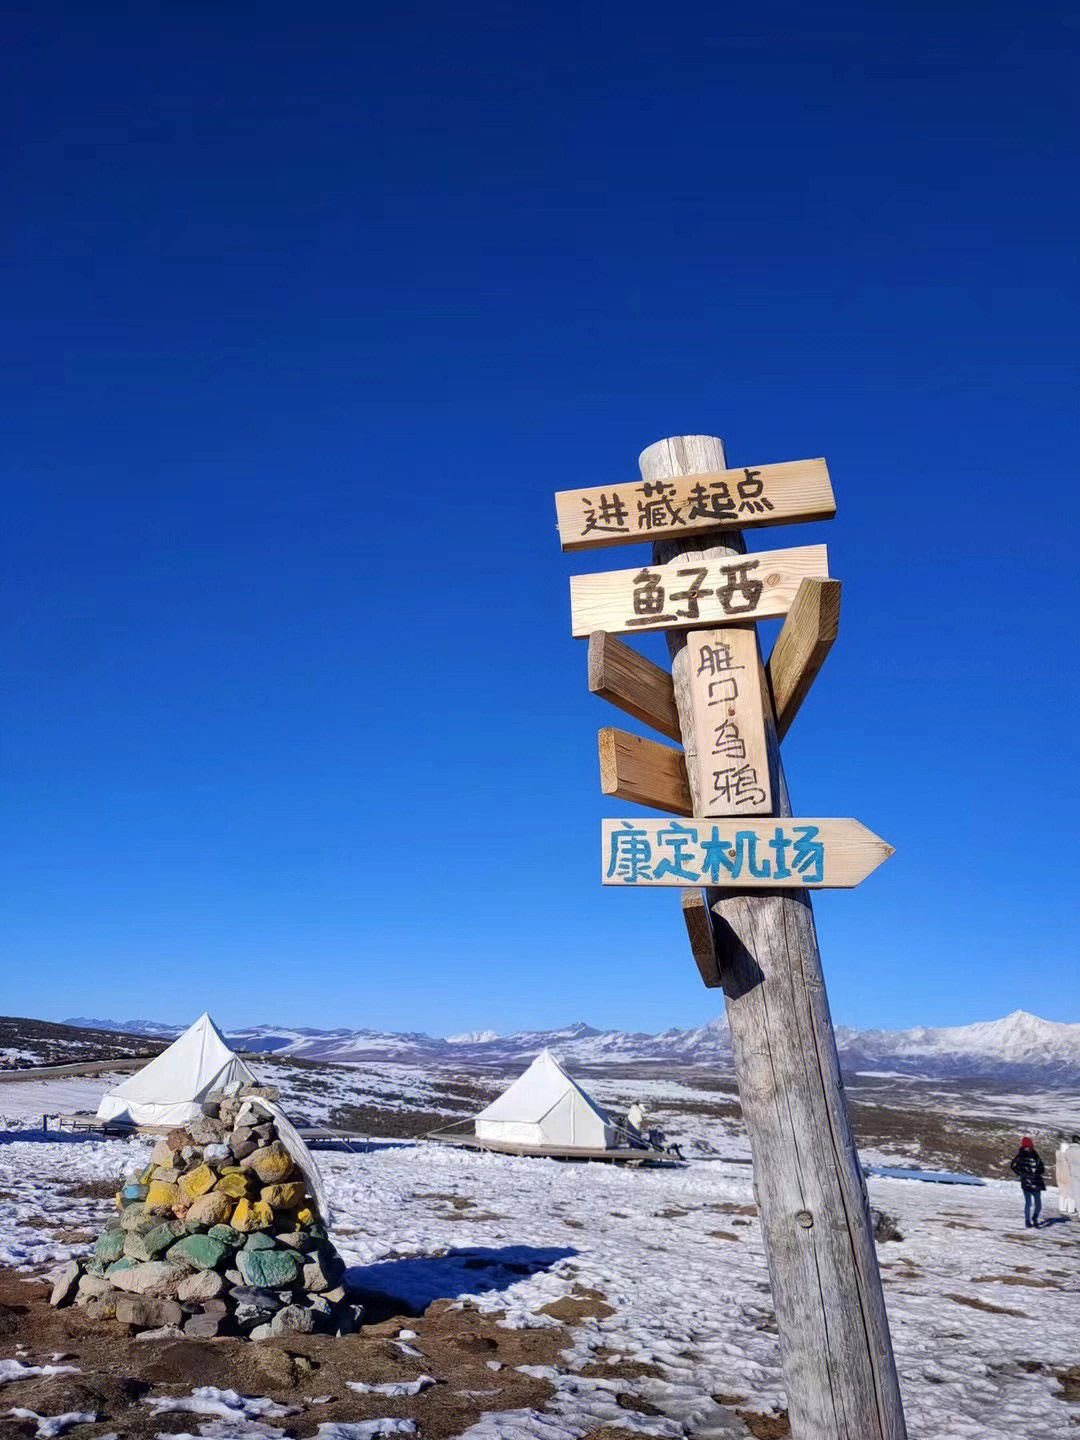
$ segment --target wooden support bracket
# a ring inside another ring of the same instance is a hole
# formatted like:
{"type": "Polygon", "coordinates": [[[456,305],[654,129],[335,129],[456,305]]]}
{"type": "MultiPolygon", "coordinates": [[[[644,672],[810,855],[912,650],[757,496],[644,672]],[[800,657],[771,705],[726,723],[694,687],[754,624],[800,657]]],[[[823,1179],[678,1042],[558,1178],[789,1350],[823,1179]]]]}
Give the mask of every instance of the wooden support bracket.
{"type": "Polygon", "coordinates": [[[598,731],[598,741],[602,793],[667,812],[688,816],[693,814],[684,756],[680,750],[608,726],[598,731]]]}
{"type": "Polygon", "coordinates": [[[588,645],[588,682],[590,691],[608,701],[636,719],[681,744],[682,737],[670,674],[604,630],[590,634],[588,645]]]}
{"type": "Polygon", "coordinates": [[[775,707],[777,739],[784,737],[823,664],[837,636],[842,582],[834,579],[803,579],[775,643],[768,663],[767,672],[775,707]]]}

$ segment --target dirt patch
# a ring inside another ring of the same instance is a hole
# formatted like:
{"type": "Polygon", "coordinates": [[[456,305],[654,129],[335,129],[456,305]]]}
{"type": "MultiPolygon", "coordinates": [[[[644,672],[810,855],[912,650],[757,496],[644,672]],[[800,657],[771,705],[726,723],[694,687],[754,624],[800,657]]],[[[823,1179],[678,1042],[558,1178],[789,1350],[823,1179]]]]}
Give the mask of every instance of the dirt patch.
{"type": "Polygon", "coordinates": [[[978,1298],[964,1296],[956,1294],[946,1293],[945,1297],[959,1304],[988,1313],[1010,1316],[1020,1318],[1026,1318],[1025,1312],[1007,1307],[998,1306],[978,1298]]]}
{"type": "Polygon", "coordinates": [[[585,1318],[606,1318],[616,1313],[614,1307],[607,1304],[606,1299],[600,1291],[575,1284],[571,1294],[540,1307],[538,1313],[548,1315],[567,1324],[574,1324],[585,1318]]]}
{"type": "Polygon", "coordinates": [[[708,1237],[729,1241],[739,1241],[739,1236],[730,1231],[716,1230],[707,1232],[708,1237]]]}
{"type": "Polygon", "coordinates": [[[781,1440],[790,1435],[790,1426],[786,1410],[775,1414],[768,1414],[737,1409],[736,1413],[756,1440],[781,1440]]]}
{"type": "Polygon", "coordinates": [[[758,1212],[756,1204],[747,1203],[739,1204],[733,1202],[712,1202],[707,1204],[703,1208],[712,1212],[730,1215],[749,1216],[756,1216],[758,1212]]]}
{"type": "Polygon", "coordinates": [[[1019,1286],[1031,1288],[1063,1288],[1053,1279],[1041,1279],[1032,1275],[1024,1275],[1009,1274],[1005,1275],[991,1275],[979,1277],[972,1277],[972,1283],[994,1283],[1012,1286],[1019,1286]]]}
{"type": "Polygon", "coordinates": [[[63,1188],[59,1193],[73,1199],[114,1200],[118,1190],[120,1182],[116,1180],[88,1180],[74,1183],[63,1188]]]}
{"type": "Polygon", "coordinates": [[[650,1362],[627,1360],[623,1359],[612,1362],[597,1359],[573,1373],[585,1378],[633,1381],[642,1378],[663,1378],[663,1372],[659,1367],[650,1362]]]}
{"type": "Polygon", "coordinates": [[[1061,1399],[1070,1404],[1080,1404],[1080,1364],[1065,1370],[1056,1370],[1051,1372],[1061,1385],[1062,1389],[1061,1399]]]}
{"type": "Polygon", "coordinates": [[[658,1416],[664,1413],[660,1408],[642,1397],[621,1392],[615,1396],[615,1403],[619,1408],[645,1415],[658,1416]]]}
{"type": "MultiPolygon", "coordinates": [[[[474,1425],[485,1410],[543,1409],[553,1391],[547,1382],[520,1374],[517,1365],[556,1365],[567,1338],[562,1329],[514,1330],[498,1328],[502,1312],[483,1314],[436,1300],[421,1317],[395,1317],[351,1337],[297,1336],[256,1343],[228,1337],[211,1341],[137,1342],[112,1322],[92,1320],[78,1308],[50,1309],[47,1286],[0,1269],[0,1356],[14,1356],[17,1344],[26,1345],[23,1363],[41,1362],[60,1352],[82,1371],[78,1374],[14,1381],[4,1387],[4,1402],[52,1416],[66,1410],[95,1411],[99,1421],[87,1436],[117,1431],[130,1440],[150,1440],[159,1433],[194,1430],[198,1418],[186,1412],[170,1412],[155,1418],[146,1398],[185,1395],[200,1384],[231,1388],[246,1396],[264,1396],[297,1409],[282,1424],[301,1440],[314,1435],[320,1423],[356,1421],[387,1415],[415,1419],[424,1440],[448,1440],[474,1425]],[[373,1384],[412,1379],[421,1374],[434,1376],[438,1384],[416,1396],[397,1399],[353,1393],[345,1382],[358,1379],[373,1384]],[[392,1340],[404,1325],[416,1334],[408,1343],[421,1355],[405,1356],[392,1340]],[[486,1367],[490,1359],[502,1363],[497,1373],[486,1367]],[[311,1404],[311,1397],[331,1396],[325,1404],[311,1404]],[[487,1392],[470,1397],[461,1391],[487,1392]]],[[[580,1298],[596,1310],[597,1300],[586,1295],[580,1298]]]]}

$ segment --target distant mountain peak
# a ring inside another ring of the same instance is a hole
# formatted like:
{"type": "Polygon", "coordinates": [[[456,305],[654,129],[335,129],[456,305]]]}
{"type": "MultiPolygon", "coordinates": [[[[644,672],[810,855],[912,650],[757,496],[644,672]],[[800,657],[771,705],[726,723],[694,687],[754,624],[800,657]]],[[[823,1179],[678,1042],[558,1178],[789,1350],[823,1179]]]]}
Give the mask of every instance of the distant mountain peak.
{"type": "MultiPolygon", "coordinates": [[[[581,1021],[556,1030],[519,1032],[502,1036],[490,1029],[462,1032],[443,1040],[423,1034],[393,1034],[364,1029],[255,1026],[227,1030],[227,1037],[237,1049],[340,1063],[359,1063],[376,1060],[418,1064],[524,1066],[546,1047],[571,1065],[596,1067],[636,1063],[702,1066],[731,1072],[731,1039],[726,1017],[717,1014],[692,1029],[670,1029],[659,1034],[599,1030],[581,1021]]],[[[840,1025],[835,1032],[842,1065],[846,1071],[890,1071],[929,1078],[1031,1078],[1047,1084],[1080,1085],[1080,1024],[1047,1021],[1022,1009],[999,1019],[952,1027],[916,1027],[902,1031],[861,1031],[840,1025]]],[[[74,1026],[171,1037],[183,1029],[150,1022],[75,1021],[65,1022],[74,1026]]]]}

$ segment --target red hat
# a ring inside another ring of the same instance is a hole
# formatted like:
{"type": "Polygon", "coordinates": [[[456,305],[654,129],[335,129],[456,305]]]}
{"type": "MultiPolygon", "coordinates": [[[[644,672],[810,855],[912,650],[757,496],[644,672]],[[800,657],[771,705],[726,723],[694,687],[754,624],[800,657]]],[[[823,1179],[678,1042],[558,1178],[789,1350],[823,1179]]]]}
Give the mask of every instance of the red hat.
{"type": "Polygon", "coordinates": [[[1032,1139],[1027,1136],[1023,1136],[1020,1142],[1020,1147],[1023,1149],[1032,1149],[1034,1148],[1032,1139]]]}

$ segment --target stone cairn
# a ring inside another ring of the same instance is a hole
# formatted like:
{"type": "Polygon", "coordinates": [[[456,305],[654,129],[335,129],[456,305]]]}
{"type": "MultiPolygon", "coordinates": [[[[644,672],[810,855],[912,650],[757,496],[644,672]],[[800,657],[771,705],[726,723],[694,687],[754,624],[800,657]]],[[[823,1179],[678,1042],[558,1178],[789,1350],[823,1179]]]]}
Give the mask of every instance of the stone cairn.
{"type": "Polygon", "coordinates": [[[204,1338],[233,1333],[255,1340],[293,1333],[351,1334],[362,1318],[362,1306],[350,1302],[343,1280],[345,1266],[330,1240],[305,1179],[278,1135],[272,1115],[250,1091],[238,1098],[209,1099],[201,1117],[169,1132],[155,1147],[149,1165],[124,1183],[116,1198],[118,1212],[95,1242],[89,1260],[69,1262],[55,1283],[52,1304],[73,1302],[97,1318],[114,1318],[142,1338],[204,1338]]]}

